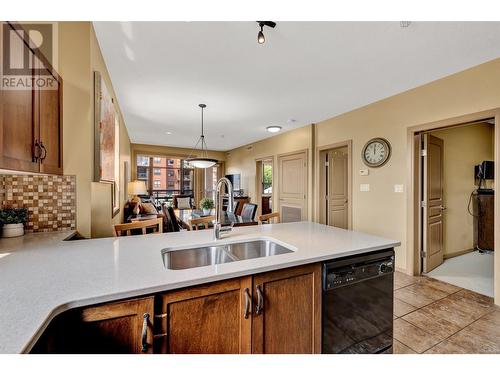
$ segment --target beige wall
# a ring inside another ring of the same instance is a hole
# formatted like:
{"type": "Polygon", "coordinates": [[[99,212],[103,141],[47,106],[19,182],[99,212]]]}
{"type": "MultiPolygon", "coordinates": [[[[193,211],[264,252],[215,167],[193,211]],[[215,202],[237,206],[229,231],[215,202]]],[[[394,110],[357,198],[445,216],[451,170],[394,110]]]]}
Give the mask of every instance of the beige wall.
{"type": "MultiPolygon", "coordinates": [[[[112,224],[122,221],[123,209],[115,218],[111,218],[111,185],[97,183],[93,183],[94,119],[94,70],[100,71],[110,90],[112,96],[117,99],[92,26],[91,22],[59,22],[59,72],[63,79],[63,148],[64,174],[76,175],[77,181],[77,230],[85,237],[97,237],[112,235],[112,224]]],[[[117,107],[120,117],[120,179],[123,179],[123,167],[124,161],[130,161],[130,142],[118,102],[117,107]]],[[[119,200],[123,203],[126,198],[125,192],[121,191],[119,200]]],[[[120,180],[120,187],[123,191],[123,184],[120,180]]]]}
{"type": "MultiPolygon", "coordinates": [[[[308,191],[312,193],[312,167],[313,163],[312,140],[312,131],[313,125],[303,127],[293,130],[229,151],[226,155],[226,174],[241,173],[242,187],[250,197],[252,202],[256,202],[256,160],[264,158],[272,157],[273,161],[273,192],[275,192],[273,202],[273,211],[278,211],[278,201],[276,193],[279,189],[278,181],[277,166],[278,155],[297,151],[308,150],[308,191]]],[[[313,193],[308,194],[308,218],[312,219],[312,199],[313,193]]]]}
{"type": "Polygon", "coordinates": [[[91,229],[91,210],[90,206],[91,196],[91,183],[93,172],[93,137],[92,116],[93,82],[90,75],[90,34],[91,26],[89,22],[59,22],[59,73],[63,79],[63,162],[64,174],[76,175],[77,201],[76,207],[77,217],[77,229],[84,237],[90,237],[91,229]]]}
{"type": "Polygon", "coordinates": [[[474,178],[473,174],[474,166],[485,160],[494,160],[494,153],[492,141],[494,137],[494,126],[486,123],[453,128],[432,132],[431,134],[442,139],[444,143],[444,204],[447,209],[444,212],[444,253],[447,257],[473,248],[473,217],[468,213],[467,206],[469,197],[474,188],[474,178]]]}

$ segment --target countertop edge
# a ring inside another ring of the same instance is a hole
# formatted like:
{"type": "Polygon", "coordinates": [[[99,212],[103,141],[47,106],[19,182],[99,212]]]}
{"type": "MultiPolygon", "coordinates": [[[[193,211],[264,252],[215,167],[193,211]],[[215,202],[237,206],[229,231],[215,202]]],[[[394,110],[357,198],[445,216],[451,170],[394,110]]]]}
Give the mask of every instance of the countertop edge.
{"type": "MultiPolygon", "coordinates": [[[[354,255],[396,247],[402,244],[398,241],[393,241],[386,244],[351,250],[340,254],[334,254],[319,256],[276,264],[255,267],[244,271],[239,271],[206,277],[202,281],[197,279],[181,282],[158,285],[142,289],[132,290],[126,292],[109,294],[72,301],[65,302],[53,308],[37,330],[21,350],[21,354],[29,353],[55,317],[71,309],[94,305],[104,303],[117,301],[130,298],[135,298],[161,292],[165,292],[187,287],[200,285],[245,276],[287,268],[341,258],[354,255]]],[[[68,238],[76,234],[70,233],[67,237],[68,238]]]]}

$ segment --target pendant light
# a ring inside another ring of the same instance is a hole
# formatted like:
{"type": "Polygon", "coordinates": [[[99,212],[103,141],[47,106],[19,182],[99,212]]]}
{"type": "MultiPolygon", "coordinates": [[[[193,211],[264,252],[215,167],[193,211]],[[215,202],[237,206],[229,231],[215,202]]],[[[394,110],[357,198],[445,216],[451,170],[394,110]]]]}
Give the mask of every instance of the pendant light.
{"type": "Polygon", "coordinates": [[[207,146],[205,141],[204,132],[204,124],[203,119],[204,121],[203,112],[205,107],[206,109],[206,104],[198,104],[201,109],[201,135],[198,141],[194,147],[195,152],[199,144],[200,146],[200,157],[193,157],[189,156],[186,160],[189,164],[196,168],[208,168],[213,166],[219,161],[208,157],[207,146]]]}

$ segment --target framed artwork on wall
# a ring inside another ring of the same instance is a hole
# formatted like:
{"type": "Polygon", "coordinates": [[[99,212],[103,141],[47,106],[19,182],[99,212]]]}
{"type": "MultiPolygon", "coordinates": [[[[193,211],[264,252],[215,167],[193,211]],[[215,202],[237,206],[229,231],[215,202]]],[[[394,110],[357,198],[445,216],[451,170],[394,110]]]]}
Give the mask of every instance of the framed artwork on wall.
{"type": "Polygon", "coordinates": [[[101,74],[97,70],[94,74],[95,95],[94,114],[94,181],[111,184],[112,199],[111,200],[111,213],[112,217],[116,216],[120,210],[120,167],[119,162],[120,158],[119,149],[119,117],[116,111],[114,100],[111,96],[108,88],[101,74]]]}

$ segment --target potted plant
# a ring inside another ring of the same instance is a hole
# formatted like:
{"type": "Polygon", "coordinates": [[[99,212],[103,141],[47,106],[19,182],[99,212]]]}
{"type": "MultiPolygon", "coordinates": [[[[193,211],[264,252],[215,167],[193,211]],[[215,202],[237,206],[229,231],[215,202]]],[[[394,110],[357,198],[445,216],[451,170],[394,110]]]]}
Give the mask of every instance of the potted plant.
{"type": "Polygon", "coordinates": [[[209,215],[211,211],[214,207],[214,203],[213,199],[204,197],[200,202],[200,207],[202,208],[204,215],[209,215]]]}
{"type": "Polygon", "coordinates": [[[28,210],[25,208],[4,208],[0,210],[0,221],[3,225],[2,230],[2,237],[15,237],[24,235],[24,224],[27,220],[28,216],[28,210]]]}

